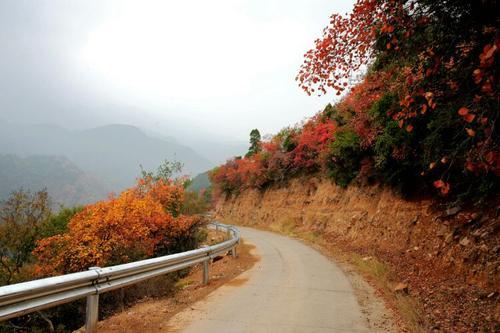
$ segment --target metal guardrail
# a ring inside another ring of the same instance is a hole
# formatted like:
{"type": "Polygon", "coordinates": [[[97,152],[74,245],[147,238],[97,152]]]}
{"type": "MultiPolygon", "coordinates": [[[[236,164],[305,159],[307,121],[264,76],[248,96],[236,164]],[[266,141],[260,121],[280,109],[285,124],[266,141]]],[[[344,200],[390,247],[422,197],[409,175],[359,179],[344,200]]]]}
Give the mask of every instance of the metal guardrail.
{"type": "Polygon", "coordinates": [[[215,222],[208,225],[213,229],[227,231],[229,239],[218,244],[180,253],[102,268],[98,267],[92,267],[87,271],[36,280],[0,287],[0,321],[5,320],[73,301],[82,298],[87,297],[85,333],[95,333],[97,328],[99,295],[106,292],[135,284],[153,277],[180,270],[203,262],[203,284],[209,283],[209,261],[220,254],[229,252],[236,257],[236,246],[240,240],[240,234],[237,228],[215,222]]]}

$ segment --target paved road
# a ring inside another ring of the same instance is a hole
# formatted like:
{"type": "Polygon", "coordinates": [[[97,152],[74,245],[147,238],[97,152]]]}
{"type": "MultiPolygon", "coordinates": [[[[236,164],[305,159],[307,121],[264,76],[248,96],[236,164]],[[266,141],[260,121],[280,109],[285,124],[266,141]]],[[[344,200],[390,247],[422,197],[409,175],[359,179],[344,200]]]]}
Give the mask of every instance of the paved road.
{"type": "Polygon", "coordinates": [[[194,304],[192,308],[180,313],[174,317],[171,323],[183,332],[191,333],[240,332],[302,332],[369,332],[362,316],[351,286],[344,274],[335,264],[315,250],[295,240],[271,233],[248,228],[240,228],[244,240],[257,246],[255,252],[261,259],[255,266],[238,277],[235,281],[216,290],[204,300],[194,304]]]}

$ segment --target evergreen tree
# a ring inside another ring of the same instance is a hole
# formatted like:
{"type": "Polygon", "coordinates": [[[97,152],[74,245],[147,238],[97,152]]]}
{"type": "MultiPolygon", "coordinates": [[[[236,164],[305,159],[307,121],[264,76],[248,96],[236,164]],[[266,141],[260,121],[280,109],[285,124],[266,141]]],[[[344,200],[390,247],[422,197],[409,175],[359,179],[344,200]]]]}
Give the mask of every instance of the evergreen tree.
{"type": "Polygon", "coordinates": [[[245,157],[249,157],[255,154],[261,150],[260,144],[261,142],[261,135],[258,129],[253,129],[250,133],[250,138],[249,143],[250,141],[250,146],[248,151],[245,157]]]}

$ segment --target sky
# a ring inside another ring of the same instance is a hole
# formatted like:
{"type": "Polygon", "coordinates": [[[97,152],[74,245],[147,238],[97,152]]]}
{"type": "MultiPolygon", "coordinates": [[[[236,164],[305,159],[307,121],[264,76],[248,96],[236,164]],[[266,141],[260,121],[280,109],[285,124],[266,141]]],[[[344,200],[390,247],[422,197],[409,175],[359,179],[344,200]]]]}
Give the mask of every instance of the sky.
{"type": "Polygon", "coordinates": [[[353,1],[311,0],[165,0],[161,1],[93,0],[0,0],[0,119],[19,122],[48,123],[78,129],[114,123],[132,124],[166,135],[181,135],[187,131],[187,135],[210,134],[246,141],[251,129],[257,128],[263,133],[273,133],[313,115],[334,99],[334,93],[320,98],[307,96],[297,85],[294,79],[303,60],[303,54],[312,47],[334,12],[344,13],[350,11],[353,1]]]}

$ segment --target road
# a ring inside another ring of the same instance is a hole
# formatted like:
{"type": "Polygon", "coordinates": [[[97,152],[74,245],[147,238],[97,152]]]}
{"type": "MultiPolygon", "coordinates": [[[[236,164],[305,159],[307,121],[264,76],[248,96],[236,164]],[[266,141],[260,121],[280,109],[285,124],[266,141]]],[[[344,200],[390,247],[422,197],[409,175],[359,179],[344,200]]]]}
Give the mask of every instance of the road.
{"type": "Polygon", "coordinates": [[[260,260],[256,265],[228,284],[216,290],[205,299],[194,304],[191,308],[176,315],[170,322],[176,330],[188,333],[243,332],[369,332],[367,325],[362,315],[351,286],[345,275],[335,264],[315,250],[296,240],[268,232],[240,227],[242,235],[246,242],[254,244],[260,260]]]}

